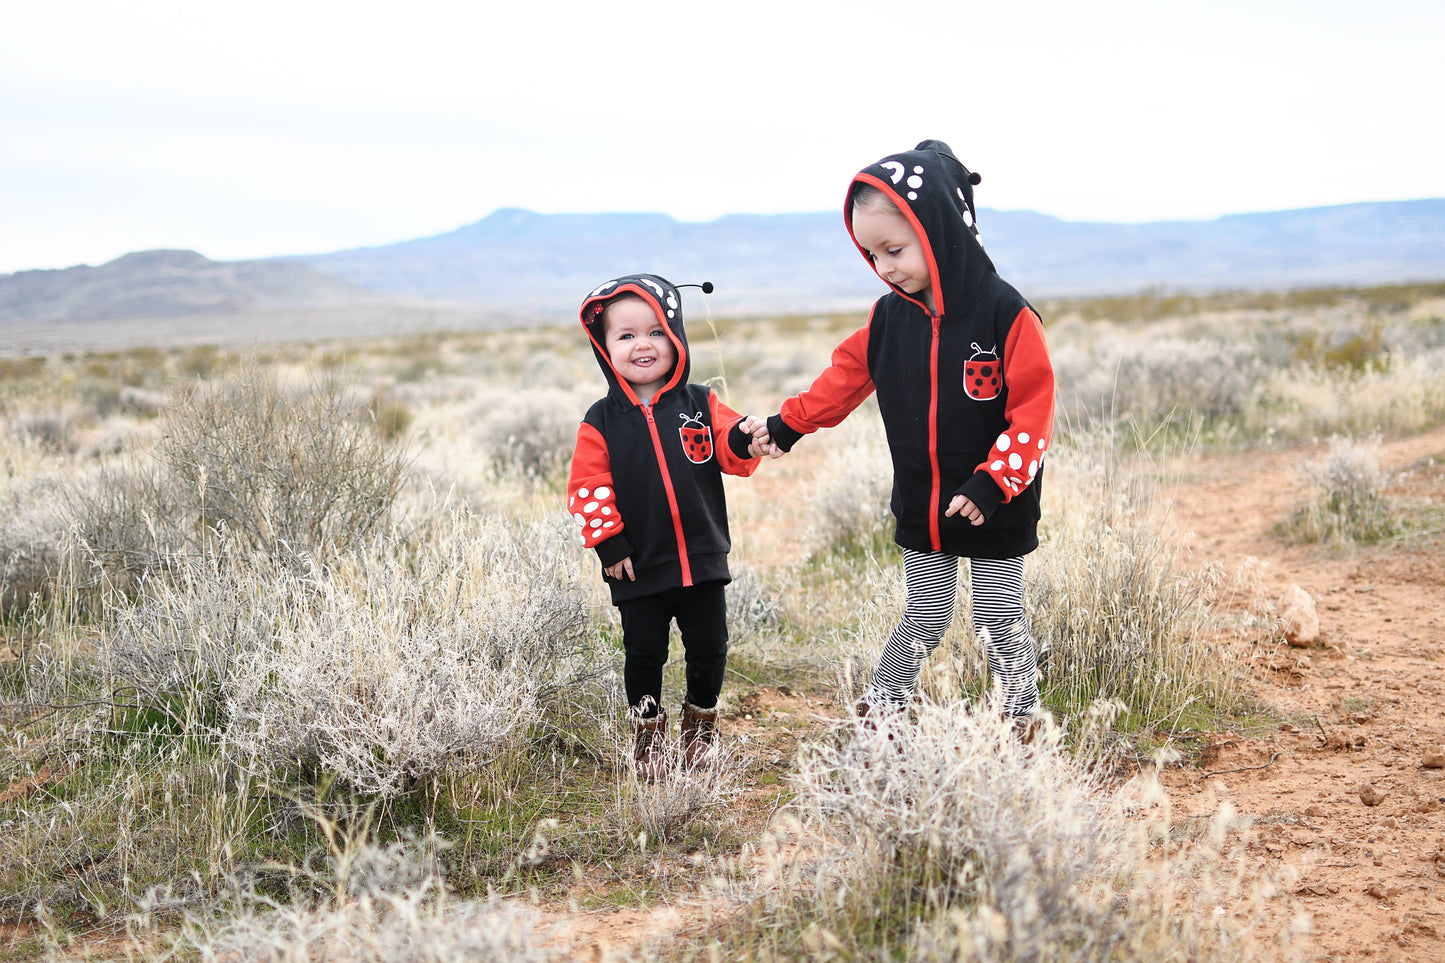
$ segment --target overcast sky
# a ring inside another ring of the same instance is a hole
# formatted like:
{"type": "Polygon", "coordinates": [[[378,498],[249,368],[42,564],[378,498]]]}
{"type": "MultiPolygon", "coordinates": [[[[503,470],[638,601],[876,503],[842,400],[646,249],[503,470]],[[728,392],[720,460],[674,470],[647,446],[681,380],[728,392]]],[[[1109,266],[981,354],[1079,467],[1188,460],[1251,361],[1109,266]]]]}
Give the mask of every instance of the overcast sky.
{"type": "Polygon", "coordinates": [[[1223,214],[1379,200],[1445,197],[1445,4],[1423,0],[973,3],[734,0],[724,3],[397,2],[13,1],[0,13],[0,272],[104,262],[129,250],[189,247],[217,260],[316,252],[409,239],[451,230],[507,205],[543,212],[660,211],[688,221],[728,214],[834,210],[856,169],[925,138],[940,138],[985,178],[977,196],[983,208],[1030,209],[1073,220],[1209,219],[1223,214]]]}

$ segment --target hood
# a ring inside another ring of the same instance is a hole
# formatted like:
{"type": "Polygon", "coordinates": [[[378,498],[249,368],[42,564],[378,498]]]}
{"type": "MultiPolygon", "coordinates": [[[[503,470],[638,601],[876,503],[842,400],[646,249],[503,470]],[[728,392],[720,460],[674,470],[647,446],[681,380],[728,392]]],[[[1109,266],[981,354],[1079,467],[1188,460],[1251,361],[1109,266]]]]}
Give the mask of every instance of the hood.
{"type": "MultiPolygon", "coordinates": [[[[845,204],[844,219],[851,238],[853,234],[851,198],[855,184],[867,183],[881,190],[908,219],[923,242],[933,282],[937,313],[960,312],[976,299],[985,278],[997,272],[978,239],[973,189],[982,177],[968,170],[943,141],[925,140],[913,150],[891,155],[863,169],[851,182],[845,204]]],[[[926,305],[890,283],[896,293],[926,310],[926,305]]],[[[872,261],[854,237],[854,242],[872,269],[872,261]]]]}
{"type": "Polygon", "coordinates": [[[633,274],[610,280],[594,289],[584,300],[580,309],[580,320],[592,343],[594,354],[609,384],[609,395],[634,406],[640,403],[630,385],[618,375],[605,348],[602,313],[608,302],[623,294],[636,294],[649,305],[662,324],[677,353],[677,360],[664,385],[654,396],[653,402],[668,392],[687,383],[690,371],[690,356],[684,326],[680,295],[675,285],[660,276],[649,274],[633,274]]]}

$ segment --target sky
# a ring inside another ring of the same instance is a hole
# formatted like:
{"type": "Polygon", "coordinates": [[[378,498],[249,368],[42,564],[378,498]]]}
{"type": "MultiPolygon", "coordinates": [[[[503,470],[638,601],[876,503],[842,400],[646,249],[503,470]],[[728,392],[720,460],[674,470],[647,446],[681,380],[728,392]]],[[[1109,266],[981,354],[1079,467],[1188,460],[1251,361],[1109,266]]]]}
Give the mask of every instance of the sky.
{"type": "Polygon", "coordinates": [[[728,214],[836,211],[853,172],[883,156],[937,137],[983,177],[979,206],[1096,221],[1204,220],[1231,213],[1445,196],[1445,4],[1416,0],[1000,2],[730,0],[726,3],[628,2],[273,2],[15,0],[0,15],[0,272],[101,263],[133,250],[182,247],[224,260],[331,251],[430,236],[476,221],[502,206],[551,213],[649,211],[698,222],[728,214]]]}

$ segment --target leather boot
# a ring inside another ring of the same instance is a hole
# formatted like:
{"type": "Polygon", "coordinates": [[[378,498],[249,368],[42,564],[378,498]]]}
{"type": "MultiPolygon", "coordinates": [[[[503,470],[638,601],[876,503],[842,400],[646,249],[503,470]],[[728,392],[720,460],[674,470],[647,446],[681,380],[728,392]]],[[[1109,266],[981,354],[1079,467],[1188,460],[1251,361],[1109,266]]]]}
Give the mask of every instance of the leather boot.
{"type": "Polygon", "coordinates": [[[665,708],[659,708],[657,714],[651,718],[634,716],[632,720],[635,736],[633,755],[634,768],[639,779],[651,782],[660,779],[665,773],[668,764],[666,738],[668,717],[665,708]]]}
{"type": "Polygon", "coordinates": [[[716,724],[718,713],[717,708],[703,709],[684,701],[681,729],[681,750],[683,763],[688,768],[695,768],[701,765],[709,765],[715,758],[714,748],[717,744],[718,737],[716,724]]]}

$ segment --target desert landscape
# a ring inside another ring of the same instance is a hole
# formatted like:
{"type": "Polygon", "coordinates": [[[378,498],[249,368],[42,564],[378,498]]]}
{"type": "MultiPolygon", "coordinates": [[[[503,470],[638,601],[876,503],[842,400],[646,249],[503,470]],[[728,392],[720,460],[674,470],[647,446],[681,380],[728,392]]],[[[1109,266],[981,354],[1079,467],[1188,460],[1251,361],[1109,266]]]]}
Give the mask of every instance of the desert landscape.
{"type": "MultiPolygon", "coordinates": [[[[887,450],[873,403],[745,479],[727,479],[732,533],[731,646],[718,765],[639,783],[630,766],[617,615],[562,503],[577,423],[604,381],[576,323],[443,329],[431,315],[345,337],[334,308],[315,339],[191,343],[175,321],[148,344],[133,330],[87,345],[82,326],[52,350],[0,356],[0,741],[0,956],[10,959],[397,960],[1425,960],[1445,958],[1445,605],[1445,283],[1040,301],[1060,404],[1043,490],[1042,545],[1025,567],[1033,632],[1050,647],[1042,685],[1053,723],[1025,746],[989,713],[986,666],[965,610],[926,667],[916,712],[869,729],[850,714],[902,604],[901,555],[891,539],[887,450]]],[[[686,301],[694,373],[739,410],[766,416],[824,367],[833,345],[864,320],[859,312],[719,317],[695,294],[686,301]]],[[[664,698],[681,699],[677,644],[664,698]]]]}

